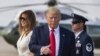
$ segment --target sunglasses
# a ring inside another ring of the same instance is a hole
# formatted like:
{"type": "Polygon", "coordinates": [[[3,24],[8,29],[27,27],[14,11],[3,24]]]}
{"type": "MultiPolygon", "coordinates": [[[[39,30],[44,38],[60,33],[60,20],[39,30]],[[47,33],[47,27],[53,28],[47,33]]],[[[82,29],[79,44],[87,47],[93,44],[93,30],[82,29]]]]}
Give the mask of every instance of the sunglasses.
{"type": "Polygon", "coordinates": [[[22,17],[20,17],[20,20],[26,20],[26,18],[22,17]]]}

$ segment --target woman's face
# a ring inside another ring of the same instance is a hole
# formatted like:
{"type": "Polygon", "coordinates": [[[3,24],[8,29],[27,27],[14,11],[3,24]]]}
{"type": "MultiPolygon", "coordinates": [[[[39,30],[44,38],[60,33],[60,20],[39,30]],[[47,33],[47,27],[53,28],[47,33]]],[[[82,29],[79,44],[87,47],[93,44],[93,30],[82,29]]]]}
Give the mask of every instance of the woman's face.
{"type": "Polygon", "coordinates": [[[83,24],[84,26],[83,22],[79,22],[81,23],[77,23],[73,24],[72,22],[72,27],[73,31],[78,31],[82,29],[83,29],[83,24]]]}
{"type": "Polygon", "coordinates": [[[21,26],[24,27],[26,27],[28,25],[27,16],[26,14],[22,14],[21,19],[20,17],[21,22],[21,26]]]}

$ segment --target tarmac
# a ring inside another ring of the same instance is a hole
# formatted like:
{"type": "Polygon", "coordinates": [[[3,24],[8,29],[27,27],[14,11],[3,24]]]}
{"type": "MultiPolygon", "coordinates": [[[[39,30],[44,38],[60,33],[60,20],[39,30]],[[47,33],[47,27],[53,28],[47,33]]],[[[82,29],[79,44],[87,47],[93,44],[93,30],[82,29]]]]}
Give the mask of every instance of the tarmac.
{"type": "Polygon", "coordinates": [[[0,37],[0,56],[18,56],[17,49],[13,46],[7,43],[3,38],[4,37],[0,37]]]}
{"type": "MultiPolygon", "coordinates": [[[[3,37],[0,36],[0,56],[18,56],[18,54],[17,49],[13,46],[7,43],[3,38],[3,37]]],[[[96,49],[94,50],[95,56],[100,56],[100,49],[96,49]]]]}

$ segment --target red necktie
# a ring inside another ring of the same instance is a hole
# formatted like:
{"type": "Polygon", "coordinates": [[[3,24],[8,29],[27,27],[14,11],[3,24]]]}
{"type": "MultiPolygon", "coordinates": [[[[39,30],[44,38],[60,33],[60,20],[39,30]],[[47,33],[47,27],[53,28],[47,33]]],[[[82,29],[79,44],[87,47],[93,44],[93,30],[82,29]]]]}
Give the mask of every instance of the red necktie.
{"type": "Polygon", "coordinates": [[[54,29],[51,30],[50,39],[50,46],[51,44],[50,48],[51,52],[50,56],[55,56],[56,51],[54,50],[56,49],[55,42],[54,29]]]}

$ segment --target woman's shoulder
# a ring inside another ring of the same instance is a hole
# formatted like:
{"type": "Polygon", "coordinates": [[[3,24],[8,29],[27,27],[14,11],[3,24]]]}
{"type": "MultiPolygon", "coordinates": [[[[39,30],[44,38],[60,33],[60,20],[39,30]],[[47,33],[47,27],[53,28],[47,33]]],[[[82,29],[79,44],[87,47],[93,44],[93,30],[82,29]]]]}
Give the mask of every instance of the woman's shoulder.
{"type": "Polygon", "coordinates": [[[29,33],[29,35],[32,35],[33,31],[32,29],[29,33]]]}

